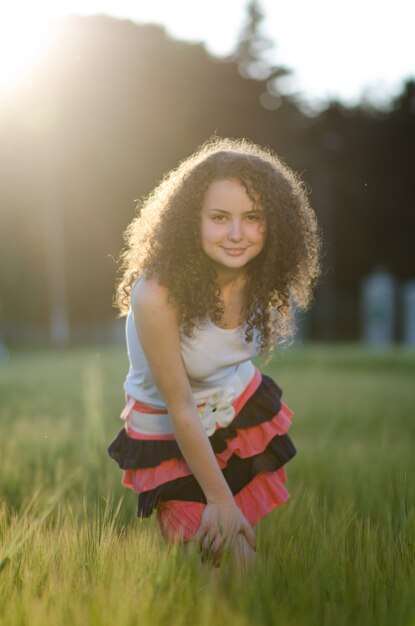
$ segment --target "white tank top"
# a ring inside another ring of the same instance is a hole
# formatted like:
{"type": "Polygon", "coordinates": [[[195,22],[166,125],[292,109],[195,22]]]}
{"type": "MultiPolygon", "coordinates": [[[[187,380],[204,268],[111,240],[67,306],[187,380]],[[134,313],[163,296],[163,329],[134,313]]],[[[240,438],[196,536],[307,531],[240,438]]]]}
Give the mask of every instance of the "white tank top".
{"type": "MultiPolygon", "coordinates": [[[[254,338],[252,342],[246,342],[243,328],[229,329],[223,329],[217,326],[212,321],[208,320],[195,329],[193,338],[180,333],[182,358],[197,405],[205,401],[207,397],[222,390],[234,376],[239,365],[250,360],[259,354],[259,333],[254,333],[254,338]]],[[[130,306],[126,321],[126,338],[130,367],[124,385],[125,392],[134,399],[157,408],[165,409],[166,405],[155,384],[152,376],[135,327],[134,314],[130,306]]]]}

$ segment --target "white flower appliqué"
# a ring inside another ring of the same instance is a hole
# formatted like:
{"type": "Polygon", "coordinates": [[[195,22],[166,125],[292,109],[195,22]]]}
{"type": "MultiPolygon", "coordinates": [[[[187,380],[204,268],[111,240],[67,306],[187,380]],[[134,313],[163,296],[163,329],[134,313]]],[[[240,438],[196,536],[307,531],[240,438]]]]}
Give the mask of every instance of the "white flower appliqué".
{"type": "Polygon", "coordinates": [[[209,396],[204,406],[200,409],[199,414],[203,425],[208,435],[210,436],[216,431],[216,424],[222,427],[225,427],[229,425],[235,416],[235,410],[232,403],[236,396],[236,393],[233,387],[229,385],[224,390],[222,393],[215,393],[209,396]]]}

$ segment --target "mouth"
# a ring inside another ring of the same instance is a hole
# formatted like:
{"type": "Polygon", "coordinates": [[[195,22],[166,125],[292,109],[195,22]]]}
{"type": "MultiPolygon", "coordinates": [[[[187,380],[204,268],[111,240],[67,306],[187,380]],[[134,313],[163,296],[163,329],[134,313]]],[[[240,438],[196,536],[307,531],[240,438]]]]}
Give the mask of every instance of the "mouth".
{"type": "Polygon", "coordinates": [[[231,256],[239,256],[243,254],[245,252],[246,248],[224,248],[222,249],[226,252],[225,253],[231,256]]]}

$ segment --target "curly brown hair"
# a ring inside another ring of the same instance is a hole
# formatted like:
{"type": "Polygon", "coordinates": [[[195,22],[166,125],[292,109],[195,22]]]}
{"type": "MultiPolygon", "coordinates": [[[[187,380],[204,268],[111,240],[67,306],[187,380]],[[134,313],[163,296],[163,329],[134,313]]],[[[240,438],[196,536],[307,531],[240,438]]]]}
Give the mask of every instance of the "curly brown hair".
{"type": "Polygon", "coordinates": [[[167,287],[178,312],[182,331],[190,337],[194,328],[209,317],[214,322],[219,321],[225,311],[213,263],[202,250],[200,238],[200,210],[205,193],[212,181],[230,179],[241,182],[251,200],[260,205],[265,213],[267,226],[265,246],[259,255],[247,265],[247,279],[242,317],[246,340],[252,340],[254,327],[259,330],[262,348],[272,348],[278,340],[285,339],[292,333],[293,308],[305,309],[309,304],[319,273],[320,236],[315,214],[309,204],[304,185],[295,173],[272,152],[244,139],[226,139],[215,137],[204,144],[192,155],[167,174],[153,192],[138,205],[138,213],[127,228],[125,234],[126,245],[120,256],[122,275],[117,287],[114,303],[122,316],[128,312],[131,288],[138,276],[156,276],[159,283],[167,287]]]}

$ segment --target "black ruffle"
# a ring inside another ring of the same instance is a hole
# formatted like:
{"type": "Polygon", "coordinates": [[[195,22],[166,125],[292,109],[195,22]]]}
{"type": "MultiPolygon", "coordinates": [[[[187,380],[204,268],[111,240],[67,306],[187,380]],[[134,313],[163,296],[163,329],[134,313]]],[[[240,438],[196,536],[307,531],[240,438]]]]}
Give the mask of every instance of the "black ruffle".
{"type": "MultiPolygon", "coordinates": [[[[236,455],[231,456],[222,472],[233,494],[237,494],[258,474],[265,471],[271,472],[279,469],[295,456],[296,450],[293,443],[288,435],[275,436],[270,442],[266,449],[259,454],[248,458],[241,458],[236,455]]],[[[138,494],[137,517],[149,517],[160,501],[171,500],[182,500],[206,503],[206,498],[199,484],[193,475],[189,475],[164,483],[154,489],[138,494]]]]}
{"type": "Polygon", "coordinates": [[[111,444],[108,449],[108,453],[118,464],[121,469],[134,469],[158,466],[161,462],[174,457],[182,457],[181,452],[176,440],[141,440],[130,438],[123,428],[116,438],[111,444]]]}
{"type": "MultiPolygon", "coordinates": [[[[281,401],[282,391],[274,381],[266,375],[262,373],[262,382],[229,426],[219,429],[209,438],[213,449],[215,453],[223,452],[227,447],[226,439],[237,437],[237,429],[242,429],[257,425],[272,419],[281,410],[281,401]]],[[[183,458],[179,446],[175,440],[137,440],[129,437],[123,428],[108,448],[108,453],[118,464],[121,469],[132,469],[154,467],[167,460],[175,457],[183,458]]]]}

